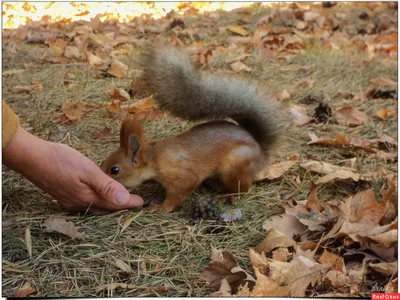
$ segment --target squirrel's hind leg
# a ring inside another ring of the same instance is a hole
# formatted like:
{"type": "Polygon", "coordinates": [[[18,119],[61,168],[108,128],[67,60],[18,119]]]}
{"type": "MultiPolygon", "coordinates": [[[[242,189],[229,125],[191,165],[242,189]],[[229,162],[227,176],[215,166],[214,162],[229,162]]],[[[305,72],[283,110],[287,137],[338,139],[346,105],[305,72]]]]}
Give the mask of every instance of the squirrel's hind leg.
{"type": "MultiPolygon", "coordinates": [[[[259,164],[259,156],[255,155],[251,151],[247,151],[246,146],[240,147],[233,150],[227,159],[225,159],[223,164],[220,168],[220,177],[224,185],[230,193],[234,194],[238,194],[247,193],[253,183],[257,170],[255,166],[259,164]]],[[[236,196],[232,195],[230,199],[232,203],[236,201],[236,196]]]]}

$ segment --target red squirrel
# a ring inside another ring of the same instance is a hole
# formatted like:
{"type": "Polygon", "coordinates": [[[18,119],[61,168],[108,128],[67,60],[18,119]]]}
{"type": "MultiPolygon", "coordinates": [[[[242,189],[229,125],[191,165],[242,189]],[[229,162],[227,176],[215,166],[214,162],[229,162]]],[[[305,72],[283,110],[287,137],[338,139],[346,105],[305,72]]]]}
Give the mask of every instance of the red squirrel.
{"type": "Polygon", "coordinates": [[[258,172],[265,168],[275,143],[285,127],[280,115],[284,113],[279,104],[272,99],[257,85],[245,79],[241,79],[230,76],[224,76],[198,71],[193,65],[188,54],[171,47],[146,46],[139,61],[143,71],[140,81],[144,90],[152,95],[161,108],[182,119],[193,121],[210,121],[196,126],[176,136],[149,142],[145,140],[142,124],[133,115],[123,121],[120,132],[120,147],[105,160],[101,167],[104,172],[122,184],[128,189],[133,189],[144,181],[152,179],[161,183],[167,192],[167,199],[160,205],[153,205],[150,209],[171,212],[177,207],[181,206],[191,193],[206,179],[219,179],[230,193],[246,193],[253,183],[258,172]],[[224,120],[228,118],[234,120],[237,124],[224,120]]]}

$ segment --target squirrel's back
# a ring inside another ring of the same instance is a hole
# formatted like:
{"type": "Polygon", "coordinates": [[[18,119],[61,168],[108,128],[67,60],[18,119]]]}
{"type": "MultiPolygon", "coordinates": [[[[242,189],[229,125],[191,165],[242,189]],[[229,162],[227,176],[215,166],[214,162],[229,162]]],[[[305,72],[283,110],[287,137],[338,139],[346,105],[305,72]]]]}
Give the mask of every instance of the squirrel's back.
{"type": "Polygon", "coordinates": [[[201,72],[195,69],[188,54],[171,47],[161,47],[149,46],[144,49],[140,61],[143,71],[141,82],[145,90],[153,95],[160,107],[183,119],[194,121],[209,120],[219,120],[229,118],[234,120],[251,134],[259,144],[263,152],[268,155],[272,147],[285,127],[281,114],[283,113],[278,102],[274,100],[262,89],[257,85],[246,79],[201,72]]]}

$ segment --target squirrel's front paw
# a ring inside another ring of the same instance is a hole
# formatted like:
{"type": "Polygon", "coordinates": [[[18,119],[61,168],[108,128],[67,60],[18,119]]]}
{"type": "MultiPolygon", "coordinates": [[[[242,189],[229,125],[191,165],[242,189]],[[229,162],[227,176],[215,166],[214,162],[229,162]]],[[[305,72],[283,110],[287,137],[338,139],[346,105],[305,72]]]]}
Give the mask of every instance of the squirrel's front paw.
{"type": "Polygon", "coordinates": [[[151,212],[155,211],[166,212],[168,213],[173,211],[173,207],[169,207],[162,204],[160,205],[153,205],[145,208],[146,211],[150,211],[151,212]]]}

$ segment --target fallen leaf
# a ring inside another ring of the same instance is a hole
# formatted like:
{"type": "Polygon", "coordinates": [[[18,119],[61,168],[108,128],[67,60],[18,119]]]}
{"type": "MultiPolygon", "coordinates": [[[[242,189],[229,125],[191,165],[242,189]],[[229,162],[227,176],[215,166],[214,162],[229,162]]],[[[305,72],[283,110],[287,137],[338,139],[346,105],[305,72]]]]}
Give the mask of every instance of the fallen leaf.
{"type": "Polygon", "coordinates": [[[61,233],[70,237],[73,239],[78,238],[76,239],[81,239],[85,238],[86,234],[84,233],[79,232],[79,227],[75,226],[75,224],[71,222],[67,222],[65,219],[61,218],[54,217],[50,217],[42,224],[46,227],[44,231],[49,232],[55,231],[61,233]]]}
{"type": "Polygon", "coordinates": [[[121,62],[117,60],[114,60],[111,64],[106,73],[107,73],[118,78],[125,78],[128,74],[128,68],[126,65],[121,62]]]}
{"type": "Polygon", "coordinates": [[[294,160],[289,160],[291,161],[286,161],[267,166],[264,170],[260,171],[256,176],[256,181],[260,181],[266,179],[271,180],[279,178],[294,165],[298,162],[294,160]]]}
{"type": "Polygon", "coordinates": [[[57,39],[55,42],[50,44],[50,48],[53,56],[57,57],[61,57],[64,53],[67,46],[67,42],[65,40],[61,39],[57,39]]]}
{"type": "Polygon", "coordinates": [[[331,140],[327,139],[321,139],[316,136],[316,134],[315,134],[311,132],[308,133],[311,139],[312,140],[306,144],[317,144],[336,145],[359,148],[374,153],[376,151],[372,149],[372,146],[377,142],[375,141],[362,140],[355,138],[351,138],[347,135],[340,133],[336,134],[336,138],[331,140]]]}
{"type": "Polygon", "coordinates": [[[388,248],[395,244],[397,244],[398,240],[398,230],[390,230],[390,231],[379,234],[371,237],[372,240],[379,243],[379,244],[385,248],[388,248]]]}
{"type": "Polygon", "coordinates": [[[259,253],[263,252],[266,253],[276,248],[279,248],[295,246],[297,245],[295,241],[282,233],[273,228],[268,231],[268,232],[265,238],[264,239],[255,249],[256,252],[259,253]]]}
{"type": "Polygon", "coordinates": [[[274,250],[272,253],[272,259],[274,260],[283,261],[281,262],[286,262],[288,261],[289,251],[285,248],[281,248],[274,250]]]}
{"type": "Polygon", "coordinates": [[[360,174],[351,172],[350,171],[340,170],[326,175],[318,179],[315,183],[316,184],[320,184],[327,183],[336,179],[351,179],[357,182],[358,181],[359,181],[361,177],[360,174]]]}
{"type": "Polygon", "coordinates": [[[330,252],[325,249],[318,261],[322,263],[327,263],[333,266],[337,271],[342,272],[346,272],[345,267],[344,259],[335,254],[330,252]]]}
{"type": "Polygon", "coordinates": [[[304,169],[313,171],[322,174],[329,174],[338,171],[346,171],[355,172],[356,170],[352,168],[346,167],[337,166],[335,165],[320,161],[311,160],[304,163],[300,164],[300,167],[304,168],[304,169]]]}
{"type": "Polygon", "coordinates": [[[112,90],[107,90],[107,95],[114,99],[120,100],[121,102],[125,102],[129,100],[130,100],[130,96],[128,92],[121,88],[115,88],[112,90]]]}
{"type": "Polygon", "coordinates": [[[394,115],[395,113],[394,111],[385,109],[380,109],[382,110],[379,110],[376,114],[377,117],[383,120],[387,120],[390,116],[394,115]]]}
{"type": "Polygon", "coordinates": [[[111,133],[111,129],[109,127],[105,127],[95,135],[96,139],[101,139],[107,136],[111,133]]]}
{"type": "Polygon", "coordinates": [[[68,58],[83,59],[86,57],[79,51],[79,49],[75,46],[67,46],[65,50],[64,56],[68,58]]]}
{"type": "Polygon", "coordinates": [[[249,35],[249,31],[244,28],[240,26],[231,26],[227,29],[230,31],[237,34],[242,36],[246,36],[249,35]]]}
{"type": "Polygon", "coordinates": [[[289,286],[282,286],[284,287],[278,286],[278,285],[275,281],[269,278],[263,274],[257,269],[255,269],[256,276],[257,280],[254,288],[251,292],[247,297],[281,297],[288,296],[290,292],[290,290],[289,286]]]}
{"type": "Polygon", "coordinates": [[[98,67],[104,66],[106,64],[105,60],[104,60],[97,56],[89,52],[86,52],[85,54],[87,63],[88,63],[89,68],[98,67]]]}
{"type": "Polygon", "coordinates": [[[14,296],[20,298],[28,297],[29,296],[38,291],[34,287],[27,281],[26,281],[23,286],[16,291],[15,292],[14,296]]]}
{"type": "Polygon", "coordinates": [[[346,126],[358,126],[363,124],[367,122],[368,118],[366,114],[350,106],[346,106],[336,111],[336,112],[334,116],[338,124],[346,126]]]}
{"type": "Polygon", "coordinates": [[[231,253],[227,251],[223,251],[213,248],[211,256],[211,260],[205,268],[201,274],[201,276],[208,284],[210,288],[220,288],[222,280],[225,278],[229,284],[232,289],[232,292],[235,293],[240,285],[244,286],[247,276],[247,272],[239,272],[233,273],[231,270],[238,266],[235,259],[231,253]]]}
{"type": "Polygon", "coordinates": [[[37,93],[41,91],[42,89],[42,84],[39,82],[32,82],[32,85],[26,86],[16,86],[12,88],[10,88],[10,91],[14,93],[21,93],[25,92],[32,93],[37,93]]]}
{"type": "Polygon", "coordinates": [[[107,112],[111,113],[112,114],[118,114],[120,112],[121,104],[120,100],[113,100],[110,102],[106,102],[105,105],[107,112]]]}
{"type": "Polygon", "coordinates": [[[278,100],[286,100],[291,98],[291,94],[286,90],[283,90],[283,91],[276,93],[275,96],[278,100]]]}
{"type": "Polygon", "coordinates": [[[136,289],[137,287],[136,285],[132,285],[123,283],[115,283],[111,284],[105,284],[95,288],[96,292],[99,292],[105,290],[110,291],[120,288],[125,289],[123,290],[130,289],[136,289]]]}
{"type": "Polygon", "coordinates": [[[331,269],[331,265],[327,264],[319,264],[303,256],[298,256],[289,263],[275,261],[271,261],[269,264],[270,272],[272,279],[278,283],[278,285],[289,286],[290,291],[288,296],[295,297],[304,297],[306,289],[309,285],[314,286],[322,281],[326,273],[331,269]]]}
{"type": "Polygon", "coordinates": [[[396,82],[392,80],[387,76],[380,76],[382,77],[373,78],[369,80],[369,82],[378,86],[378,87],[395,88],[397,87],[397,82],[396,82]]]}
{"type": "Polygon", "coordinates": [[[232,293],[232,290],[230,286],[228,280],[227,282],[226,278],[223,278],[221,282],[221,285],[219,291],[209,294],[208,297],[230,297],[232,296],[231,291],[232,293]]]}
{"type": "Polygon", "coordinates": [[[86,104],[81,101],[79,101],[65,100],[62,106],[62,110],[65,115],[69,120],[74,121],[79,120],[83,117],[84,113],[85,105],[86,104]]]}
{"type": "Polygon", "coordinates": [[[307,112],[305,107],[303,107],[296,105],[292,105],[289,109],[289,111],[291,115],[293,120],[296,124],[296,125],[301,126],[307,124],[313,120],[313,118],[307,115],[307,112]]]}
{"type": "Polygon", "coordinates": [[[156,103],[152,96],[142,99],[137,101],[129,105],[122,106],[123,109],[127,109],[130,112],[135,112],[133,113],[144,111],[148,111],[153,109],[156,105],[156,103]]]}
{"type": "Polygon", "coordinates": [[[27,248],[28,254],[29,252],[29,257],[32,258],[32,245],[31,232],[29,227],[27,227],[25,231],[25,243],[27,248]]]}
{"type": "Polygon", "coordinates": [[[273,228],[279,231],[285,235],[291,238],[292,238],[296,235],[303,233],[308,228],[300,222],[295,216],[286,214],[282,214],[280,215],[276,215],[271,217],[271,218],[264,222],[263,227],[264,229],[268,231],[273,228]]]}
{"type": "Polygon", "coordinates": [[[320,213],[320,209],[319,202],[317,194],[317,185],[312,185],[311,191],[307,198],[307,200],[306,207],[312,211],[316,213],[320,213]]]}
{"type": "Polygon", "coordinates": [[[250,72],[253,70],[241,61],[237,61],[237,62],[230,64],[231,68],[233,71],[238,73],[242,71],[250,72]]]}
{"type": "Polygon", "coordinates": [[[369,266],[372,268],[376,271],[386,275],[392,276],[397,274],[398,268],[398,262],[396,261],[392,262],[388,262],[376,263],[369,263],[369,266]]]}

